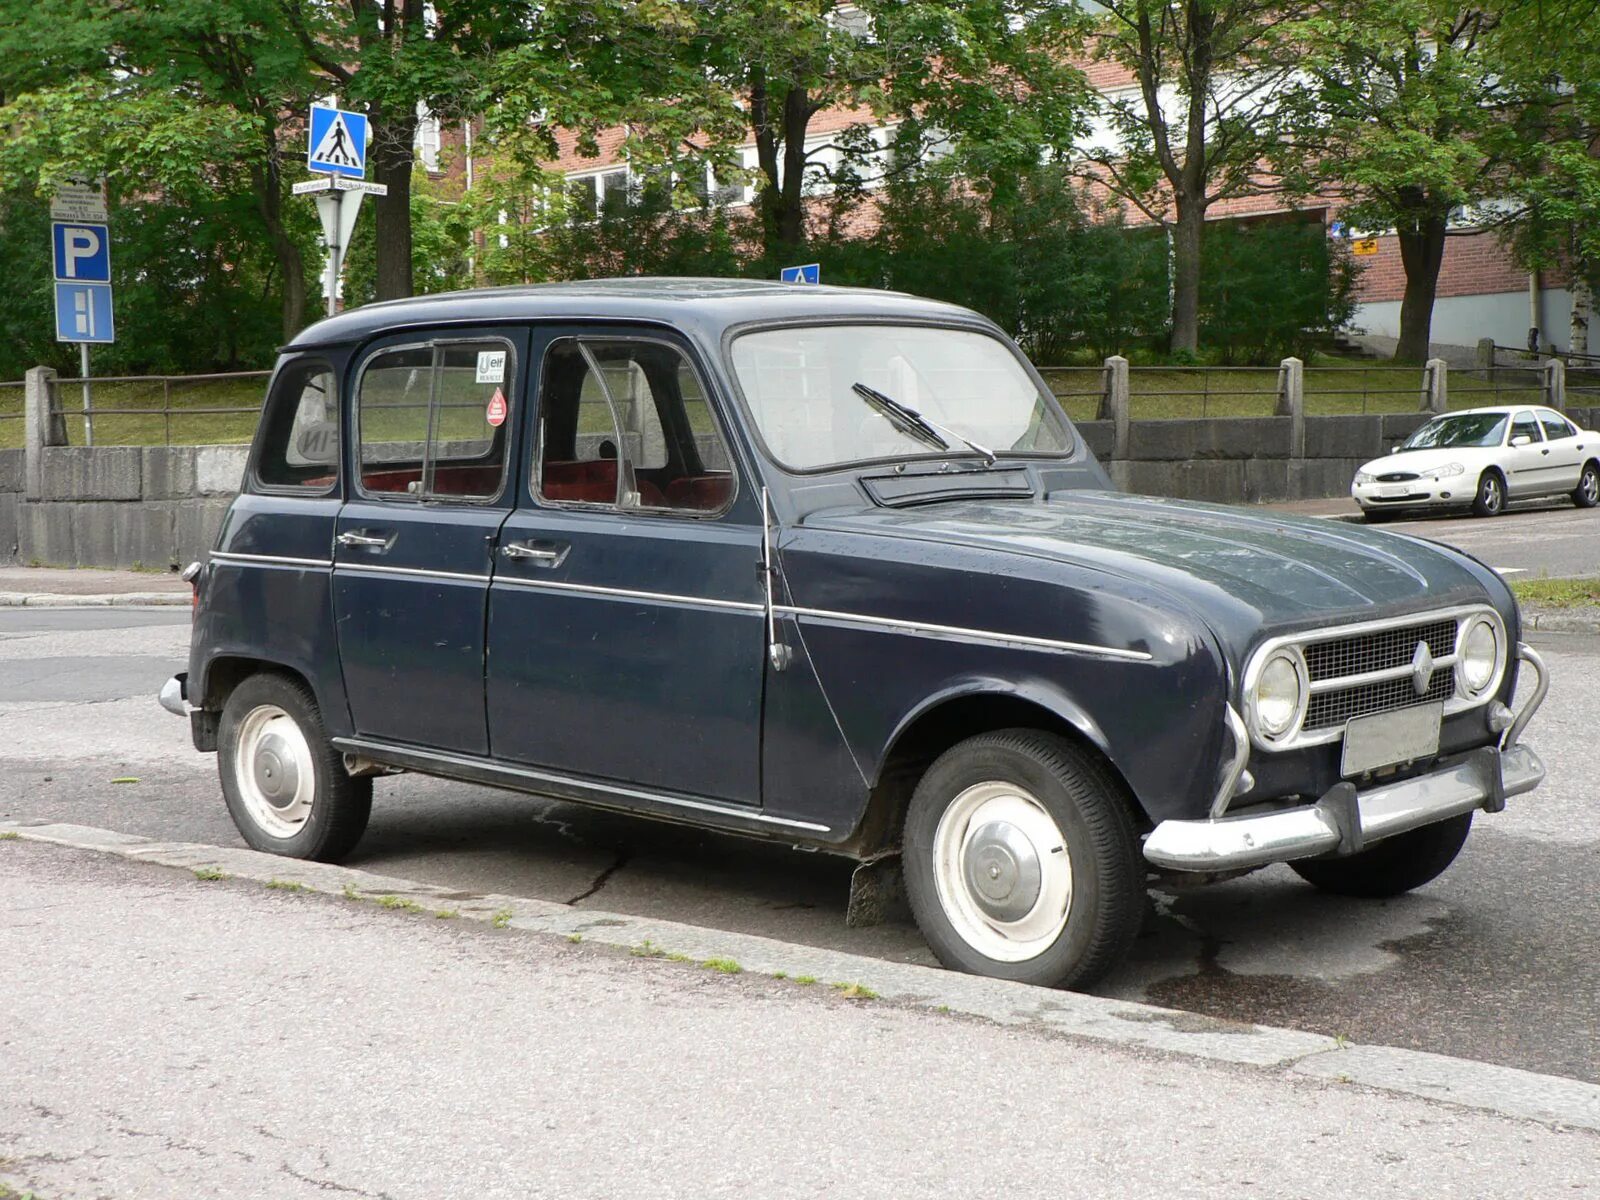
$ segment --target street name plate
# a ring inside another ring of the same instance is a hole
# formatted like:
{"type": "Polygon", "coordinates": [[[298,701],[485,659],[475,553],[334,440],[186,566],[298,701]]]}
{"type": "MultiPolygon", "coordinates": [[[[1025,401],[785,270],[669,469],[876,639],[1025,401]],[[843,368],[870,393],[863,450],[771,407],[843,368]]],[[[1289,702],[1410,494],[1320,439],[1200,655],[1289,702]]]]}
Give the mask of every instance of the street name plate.
{"type": "Polygon", "coordinates": [[[1375,769],[1433,756],[1438,753],[1443,707],[1441,703],[1431,703],[1349,720],[1346,726],[1341,769],[1343,777],[1350,777],[1375,769]]]}

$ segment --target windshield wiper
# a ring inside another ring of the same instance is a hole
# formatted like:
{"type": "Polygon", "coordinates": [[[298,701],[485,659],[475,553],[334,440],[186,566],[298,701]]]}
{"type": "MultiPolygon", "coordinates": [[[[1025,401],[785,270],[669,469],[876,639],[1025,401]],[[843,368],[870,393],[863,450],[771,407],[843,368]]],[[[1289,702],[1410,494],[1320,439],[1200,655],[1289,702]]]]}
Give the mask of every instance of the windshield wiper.
{"type": "Polygon", "coordinates": [[[852,390],[886,418],[897,429],[937,449],[948,450],[950,446],[941,433],[954,438],[985,458],[988,465],[993,465],[998,459],[994,452],[959,433],[935,422],[910,407],[863,383],[858,382],[852,385],[852,390]]]}

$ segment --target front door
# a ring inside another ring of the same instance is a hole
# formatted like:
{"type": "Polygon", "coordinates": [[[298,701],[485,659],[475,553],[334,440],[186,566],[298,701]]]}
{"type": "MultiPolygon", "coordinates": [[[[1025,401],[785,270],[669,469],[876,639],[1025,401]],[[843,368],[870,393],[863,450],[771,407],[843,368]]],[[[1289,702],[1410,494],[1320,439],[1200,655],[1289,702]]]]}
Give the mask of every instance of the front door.
{"type": "Polygon", "coordinates": [[[1531,410],[1518,410],[1514,414],[1508,434],[1505,460],[1507,467],[1507,496],[1522,497],[1537,494],[1543,489],[1542,480],[1547,477],[1548,453],[1538,422],[1531,410]]]}
{"type": "Polygon", "coordinates": [[[699,372],[682,346],[667,338],[595,331],[534,335],[541,368],[530,478],[503,530],[489,604],[487,689],[491,746],[494,756],[614,786],[755,805],[760,801],[760,726],[764,653],[759,499],[753,488],[741,482],[699,372]]]}
{"type": "Polygon", "coordinates": [[[498,531],[512,504],[518,398],[526,350],[525,329],[486,328],[391,338],[368,350],[355,366],[352,414],[351,496],[340,512],[335,535],[333,589],[340,658],[355,730],[359,736],[479,755],[488,753],[484,700],[484,633],[486,605],[498,531]]]}

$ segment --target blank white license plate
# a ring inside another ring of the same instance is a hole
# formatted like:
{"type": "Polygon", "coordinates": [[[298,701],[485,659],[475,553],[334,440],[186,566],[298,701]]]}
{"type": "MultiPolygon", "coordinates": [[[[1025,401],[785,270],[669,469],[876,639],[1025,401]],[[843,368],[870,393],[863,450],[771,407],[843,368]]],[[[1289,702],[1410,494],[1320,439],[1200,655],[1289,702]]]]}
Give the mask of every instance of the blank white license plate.
{"type": "Polygon", "coordinates": [[[1398,497],[1407,495],[1410,491],[1409,487],[1405,485],[1388,485],[1379,488],[1379,495],[1386,497],[1398,497]]]}
{"type": "Polygon", "coordinates": [[[1442,715],[1442,703],[1433,703],[1352,719],[1346,724],[1341,769],[1342,776],[1349,777],[1379,768],[1434,756],[1438,753],[1442,715]]]}

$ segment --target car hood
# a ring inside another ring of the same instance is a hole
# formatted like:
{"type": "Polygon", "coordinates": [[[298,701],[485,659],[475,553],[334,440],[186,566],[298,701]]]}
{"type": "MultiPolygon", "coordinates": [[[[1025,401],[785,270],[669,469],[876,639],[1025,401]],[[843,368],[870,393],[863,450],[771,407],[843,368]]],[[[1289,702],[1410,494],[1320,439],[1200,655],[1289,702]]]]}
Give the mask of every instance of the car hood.
{"type": "Polygon", "coordinates": [[[814,514],[805,524],[980,547],[1050,559],[1155,585],[1185,600],[1236,650],[1273,633],[1492,600],[1505,611],[1509,594],[1491,571],[1455,550],[1419,539],[1342,522],[1120,493],[1076,490],[1053,493],[1045,502],[953,501],[912,508],[867,508],[814,514]]]}
{"type": "Polygon", "coordinates": [[[1370,474],[1383,474],[1403,472],[1416,474],[1453,463],[1466,465],[1479,462],[1496,448],[1468,447],[1454,447],[1450,448],[1405,451],[1384,456],[1366,463],[1359,469],[1370,474]]]}

